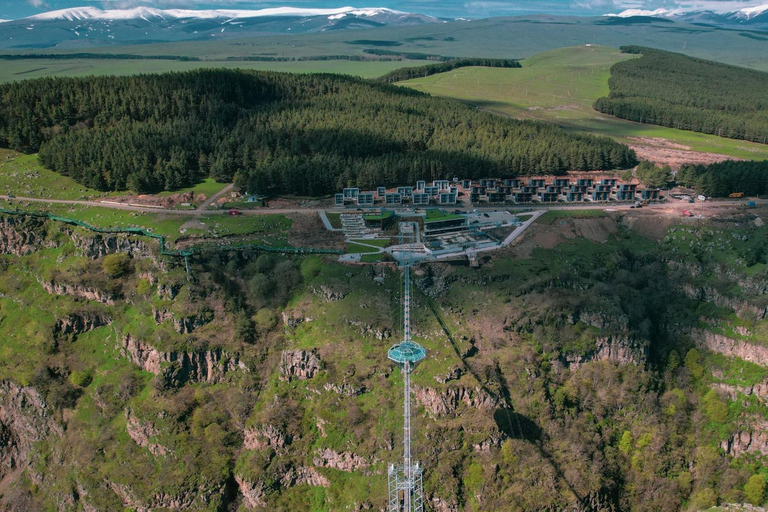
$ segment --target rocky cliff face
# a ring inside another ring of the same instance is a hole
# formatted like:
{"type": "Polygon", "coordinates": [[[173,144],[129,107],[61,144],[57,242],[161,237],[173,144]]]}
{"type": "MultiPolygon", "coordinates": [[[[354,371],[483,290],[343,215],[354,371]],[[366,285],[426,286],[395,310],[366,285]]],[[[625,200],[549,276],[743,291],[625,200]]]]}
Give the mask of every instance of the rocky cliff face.
{"type": "Polygon", "coordinates": [[[487,393],[480,388],[464,387],[447,387],[443,389],[429,388],[414,386],[413,391],[415,401],[426,409],[431,416],[436,417],[454,415],[461,404],[465,405],[472,408],[481,409],[488,411],[498,406],[498,400],[487,393]]]}
{"type": "Polygon", "coordinates": [[[66,317],[58,319],[54,327],[54,335],[60,335],[78,334],[90,331],[99,327],[111,324],[112,320],[109,316],[88,312],[72,314],[66,317]]]}
{"type": "Polygon", "coordinates": [[[768,405],[768,380],[765,381],[751,386],[734,386],[722,383],[716,383],[712,385],[713,389],[719,390],[728,396],[734,402],[738,397],[738,392],[746,396],[754,396],[761,402],[768,405]]]}
{"type": "Polygon", "coordinates": [[[8,216],[4,215],[0,217],[0,254],[10,254],[20,256],[26,255],[48,246],[55,246],[55,243],[45,241],[44,221],[32,218],[8,216]]]}
{"type": "Polygon", "coordinates": [[[273,425],[258,425],[244,430],[244,447],[248,450],[260,450],[270,448],[276,451],[291,443],[292,438],[277,427],[273,425]]]}
{"type": "Polygon", "coordinates": [[[172,321],[175,331],[181,334],[189,334],[201,327],[209,323],[213,318],[212,312],[208,311],[197,315],[193,315],[177,317],[171,312],[165,309],[156,309],[153,307],[152,311],[155,322],[158,325],[166,321],[172,321]]]}
{"type": "Polygon", "coordinates": [[[117,298],[109,293],[104,291],[94,289],[72,284],[41,281],[40,283],[45,291],[51,294],[60,295],[68,295],[98,302],[107,305],[114,305],[117,298]]]}
{"type": "Polygon", "coordinates": [[[612,331],[627,331],[629,323],[628,317],[624,314],[613,315],[600,311],[580,311],[574,315],[573,321],[581,321],[599,329],[606,329],[612,331]]]}
{"type": "Polygon", "coordinates": [[[251,481],[236,475],[235,479],[241,493],[245,507],[249,509],[253,509],[266,506],[267,504],[265,500],[267,488],[263,482],[259,481],[251,481]]]}
{"type": "Polygon", "coordinates": [[[762,420],[756,422],[751,428],[737,432],[726,440],[721,442],[721,448],[727,453],[734,457],[737,457],[746,453],[755,453],[768,456],[768,422],[762,420]]]}
{"type": "Polygon", "coordinates": [[[219,349],[213,349],[195,352],[162,352],[145,342],[130,335],[126,335],[121,339],[119,348],[124,355],[141,368],[156,375],[162,375],[168,381],[178,385],[188,382],[198,382],[217,383],[222,381],[228,372],[237,371],[248,371],[246,366],[236,357],[231,357],[219,349]]]}
{"type": "Polygon", "coordinates": [[[330,487],[330,481],[318,472],[314,467],[300,466],[295,466],[288,469],[280,480],[280,484],[284,487],[292,487],[301,484],[306,484],[315,487],[330,487]]]}
{"type": "Polygon", "coordinates": [[[196,489],[187,493],[176,495],[161,493],[156,494],[146,501],[136,496],[128,486],[107,480],[106,484],[120,499],[126,507],[141,512],[150,512],[157,509],[172,510],[197,510],[204,509],[217,498],[225,493],[225,488],[213,485],[196,489]]]}
{"type": "Polygon", "coordinates": [[[9,381],[0,381],[0,479],[7,471],[22,467],[27,463],[32,445],[51,436],[63,436],[63,429],[52,416],[52,412],[48,407],[43,398],[34,388],[19,386],[9,381]]]}
{"type": "Polygon", "coordinates": [[[287,381],[312,379],[323,367],[322,362],[317,354],[316,350],[287,350],[282,352],[280,365],[279,366],[280,379],[287,381]]]}
{"type": "Polygon", "coordinates": [[[88,236],[84,236],[72,230],[69,234],[76,248],[85,256],[92,259],[97,259],[110,254],[119,253],[124,253],[128,254],[132,257],[149,258],[154,258],[156,251],[149,247],[145,241],[137,236],[133,236],[120,234],[95,234],[88,236]]]}
{"type": "Polygon", "coordinates": [[[151,441],[152,438],[160,434],[159,430],[155,426],[153,422],[143,422],[133,414],[130,408],[125,410],[126,424],[127,431],[130,437],[140,446],[148,449],[149,452],[158,457],[163,457],[171,451],[164,446],[151,441]]]}
{"type": "Polygon", "coordinates": [[[747,313],[753,314],[759,320],[765,319],[768,314],[768,307],[761,307],[739,298],[729,297],[722,294],[713,286],[701,286],[699,287],[688,284],[684,284],[679,287],[686,296],[694,300],[705,302],[710,302],[720,307],[733,309],[740,317],[747,313]]]}
{"type": "Polygon", "coordinates": [[[744,341],[729,338],[725,336],[701,329],[691,329],[690,334],[695,343],[697,348],[709,350],[715,352],[731,357],[737,357],[752,363],[768,367],[768,347],[760,345],[751,344],[744,341]]]}
{"type": "Polygon", "coordinates": [[[343,452],[339,453],[327,448],[324,450],[319,450],[313,460],[313,464],[318,467],[326,467],[348,472],[357,471],[368,468],[371,464],[377,462],[377,460],[369,461],[362,457],[350,452],[343,452]]]}
{"type": "Polygon", "coordinates": [[[591,361],[607,361],[619,364],[630,364],[641,365],[645,363],[648,353],[648,341],[639,339],[627,334],[620,334],[602,337],[597,337],[595,345],[595,349],[584,354],[567,354],[560,358],[563,366],[572,370],[576,370],[582,365],[591,361]]]}

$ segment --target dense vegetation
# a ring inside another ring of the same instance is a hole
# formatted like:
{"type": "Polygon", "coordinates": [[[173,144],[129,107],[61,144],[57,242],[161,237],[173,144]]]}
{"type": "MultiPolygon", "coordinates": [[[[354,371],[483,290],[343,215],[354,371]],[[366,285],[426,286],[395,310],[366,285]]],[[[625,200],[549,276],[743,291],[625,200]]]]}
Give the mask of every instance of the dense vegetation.
{"type": "Polygon", "coordinates": [[[597,100],[594,105],[595,109],[624,119],[763,143],[768,143],[768,73],[738,67],[659,50],[629,46],[621,49],[629,53],[642,53],[642,57],[621,62],[612,66],[609,82],[610,94],[597,100]]]}
{"type": "Polygon", "coordinates": [[[683,165],[676,175],[676,180],[678,184],[696,189],[699,193],[713,197],[726,197],[732,193],[743,192],[746,196],[751,196],[768,194],[768,160],[759,162],[745,161],[727,161],[705,165],[683,165]]]}
{"type": "Polygon", "coordinates": [[[215,70],[159,75],[36,80],[0,86],[0,146],[38,153],[44,165],[87,186],[102,190],[131,189],[140,193],[182,187],[205,177],[236,181],[251,192],[314,195],[329,193],[349,185],[368,187],[413,182],[417,179],[519,175],[527,173],[563,173],[569,170],[608,169],[633,166],[636,155],[626,146],[604,138],[569,134],[552,126],[500,118],[466,106],[386,84],[375,84],[351,77],[215,70]]]}
{"type": "Polygon", "coordinates": [[[520,68],[521,66],[517,60],[503,59],[463,58],[424,66],[403,68],[387,73],[378,79],[383,82],[392,83],[417,78],[427,77],[439,73],[443,73],[463,67],[476,66],[506,68],[520,68]]]}
{"type": "MultiPolygon", "coordinates": [[[[60,432],[39,433],[33,403],[3,424],[3,441],[14,450],[29,428],[38,436],[17,459],[18,471],[0,464],[5,486],[0,501],[3,510],[71,510],[176,509],[188,502],[194,510],[378,510],[386,507],[386,466],[402,457],[402,379],[385,354],[400,331],[400,272],[390,266],[358,267],[316,257],[291,259],[254,253],[211,252],[192,260],[192,280],[187,280],[183,267],[135,245],[130,257],[92,253],[115,243],[90,243],[76,227],[69,235],[52,222],[14,217],[3,226],[46,241],[24,256],[0,255],[0,374],[11,383],[29,385],[48,403],[48,420],[62,425],[60,432]],[[194,354],[200,366],[215,352],[242,362],[208,380],[189,381],[177,361],[145,369],[121,346],[129,336],[164,354],[194,354]],[[285,379],[283,350],[316,354],[322,364],[311,378],[285,379]],[[44,291],[41,282],[110,296],[114,303],[44,291]],[[91,329],[70,319],[99,317],[105,325],[91,329]],[[73,331],[57,328],[68,319],[73,331]]],[[[673,512],[748,501],[760,507],[766,500],[764,441],[766,362],[756,358],[754,363],[707,350],[693,331],[704,330],[740,341],[744,355],[765,346],[768,321],[757,314],[765,309],[768,226],[755,227],[749,214],[735,214],[659,231],[651,240],[637,233],[657,229],[659,217],[634,216],[632,222],[594,212],[555,212],[556,221],[533,225],[534,233],[511,252],[491,253],[481,267],[425,263],[414,277],[413,333],[428,350],[428,357],[414,372],[414,453],[425,469],[424,490],[433,511],[614,510],[673,512]],[[532,248],[529,243],[544,238],[561,242],[552,249],[532,248]],[[580,228],[598,241],[572,236],[580,228]],[[732,439],[753,439],[732,450],[732,439]]],[[[120,246],[139,242],[124,238],[120,246]]]]}

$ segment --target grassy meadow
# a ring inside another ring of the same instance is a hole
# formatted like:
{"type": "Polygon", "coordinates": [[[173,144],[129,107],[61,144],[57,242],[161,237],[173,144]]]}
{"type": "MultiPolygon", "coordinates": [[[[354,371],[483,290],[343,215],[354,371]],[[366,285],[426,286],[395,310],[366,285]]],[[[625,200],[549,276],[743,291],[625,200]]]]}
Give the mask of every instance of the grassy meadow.
{"type": "Polygon", "coordinates": [[[558,49],[535,55],[523,61],[521,69],[503,69],[472,67],[456,69],[450,72],[402,82],[406,86],[437,96],[457,99],[492,112],[517,118],[550,122],[571,130],[610,137],[625,143],[662,145],[666,143],[647,139],[665,139],[673,144],[678,144],[696,151],[715,153],[746,159],[768,159],[768,146],[704,134],[632,122],[599,113],[592,108],[593,101],[609,92],[608,83],[610,68],[614,63],[639,56],[623,54],[613,48],[598,46],[578,46],[558,49]]]}

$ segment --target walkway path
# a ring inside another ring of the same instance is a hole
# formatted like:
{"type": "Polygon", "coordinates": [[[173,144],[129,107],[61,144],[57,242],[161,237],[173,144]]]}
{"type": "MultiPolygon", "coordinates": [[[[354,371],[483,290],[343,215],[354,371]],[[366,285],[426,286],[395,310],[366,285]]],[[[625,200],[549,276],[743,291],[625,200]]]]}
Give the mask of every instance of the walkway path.
{"type": "Polygon", "coordinates": [[[234,185],[233,183],[230,183],[220,191],[213,195],[201,204],[197,209],[197,211],[203,211],[217,200],[223,195],[227,193],[233,189],[234,185]]]}
{"type": "Polygon", "coordinates": [[[327,216],[327,214],[325,210],[320,210],[319,215],[325,227],[328,231],[339,232],[344,230],[340,228],[334,228],[331,223],[327,216]]]}

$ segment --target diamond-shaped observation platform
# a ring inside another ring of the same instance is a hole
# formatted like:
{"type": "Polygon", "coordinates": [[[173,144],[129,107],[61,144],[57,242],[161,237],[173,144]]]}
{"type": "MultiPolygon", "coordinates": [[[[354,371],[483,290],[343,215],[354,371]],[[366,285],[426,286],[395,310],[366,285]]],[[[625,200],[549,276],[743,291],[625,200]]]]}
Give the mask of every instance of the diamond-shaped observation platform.
{"type": "Polygon", "coordinates": [[[408,362],[412,368],[414,366],[426,357],[426,350],[418,343],[410,341],[406,341],[392,346],[388,352],[388,358],[398,364],[402,365],[408,362]]]}

